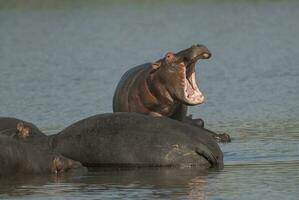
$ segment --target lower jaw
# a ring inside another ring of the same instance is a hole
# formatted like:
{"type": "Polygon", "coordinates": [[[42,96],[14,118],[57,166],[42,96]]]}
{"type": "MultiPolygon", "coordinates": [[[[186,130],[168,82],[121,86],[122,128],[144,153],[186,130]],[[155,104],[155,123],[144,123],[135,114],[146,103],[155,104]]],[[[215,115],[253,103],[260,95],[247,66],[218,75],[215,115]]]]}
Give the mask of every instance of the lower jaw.
{"type": "Polygon", "coordinates": [[[186,102],[185,100],[184,104],[189,106],[193,106],[198,105],[204,103],[202,102],[198,103],[192,102],[186,102]]]}
{"type": "Polygon", "coordinates": [[[204,98],[196,100],[192,100],[189,98],[185,96],[183,99],[184,104],[192,106],[196,105],[201,104],[204,102],[204,98]]]}

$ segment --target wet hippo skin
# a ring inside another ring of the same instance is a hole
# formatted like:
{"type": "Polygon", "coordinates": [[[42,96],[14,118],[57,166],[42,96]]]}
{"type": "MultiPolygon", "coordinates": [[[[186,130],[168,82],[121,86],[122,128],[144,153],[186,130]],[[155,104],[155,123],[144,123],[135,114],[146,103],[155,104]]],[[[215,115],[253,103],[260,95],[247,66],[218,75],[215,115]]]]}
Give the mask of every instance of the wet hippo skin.
{"type": "MultiPolygon", "coordinates": [[[[220,169],[223,167],[223,155],[218,145],[212,137],[207,134],[205,130],[198,131],[195,127],[188,124],[179,122],[166,117],[156,118],[136,113],[108,113],[94,116],[84,119],[73,124],[55,135],[40,137],[34,137],[30,139],[21,139],[4,135],[0,135],[0,159],[5,162],[0,163],[0,176],[12,174],[42,174],[79,171],[80,173],[85,169],[79,162],[86,166],[174,166],[178,167],[191,166],[199,168],[207,168],[214,167],[220,169]]],[[[9,126],[7,124],[4,128],[9,128],[15,126],[20,122],[17,120],[9,126]]]]}
{"type": "MultiPolygon", "coordinates": [[[[189,117],[186,117],[187,111],[187,106],[199,105],[204,102],[204,95],[200,90],[196,82],[195,65],[198,60],[211,58],[211,54],[207,47],[203,45],[194,45],[189,48],[174,54],[170,52],[166,53],[165,57],[153,63],[148,63],[132,68],[123,75],[116,88],[113,99],[113,112],[135,112],[157,117],[164,116],[191,124],[204,129],[204,121],[201,119],[193,119],[189,117]]],[[[219,142],[229,142],[230,138],[228,134],[217,134],[211,131],[208,132],[219,142]]]]}
{"type": "Polygon", "coordinates": [[[18,128],[18,124],[22,124],[22,128],[24,128],[28,129],[28,136],[25,138],[30,139],[40,137],[46,137],[46,136],[38,127],[31,123],[26,121],[15,118],[5,117],[0,117],[0,135],[4,135],[17,138],[20,130],[18,128]]]}
{"type": "Polygon", "coordinates": [[[88,170],[78,162],[64,157],[56,153],[52,153],[49,148],[46,147],[44,142],[43,148],[39,148],[39,146],[17,140],[7,136],[0,135],[0,178],[3,177],[28,174],[39,174],[43,175],[50,174],[59,174],[64,173],[73,174],[84,173],[88,170]]]}
{"type": "Polygon", "coordinates": [[[156,118],[136,113],[111,113],[97,115],[84,119],[73,124],[56,135],[51,135],[49,141],[50,147],[53,151],[71,159],[76,160],[87,166],[193,166],[201,168],[209,168],[211,167],[222,168],[223,164],[223,155],[218,145],[213,138],[202,129],[198,129],[193,126],[166,117],[156,118]]]}

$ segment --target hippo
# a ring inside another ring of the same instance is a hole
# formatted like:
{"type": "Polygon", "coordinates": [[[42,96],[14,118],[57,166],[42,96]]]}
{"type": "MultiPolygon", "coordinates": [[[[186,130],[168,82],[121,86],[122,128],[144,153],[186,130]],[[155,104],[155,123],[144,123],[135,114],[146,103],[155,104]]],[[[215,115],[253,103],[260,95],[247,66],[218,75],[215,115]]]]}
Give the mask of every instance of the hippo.
{"type": "Polygon", "coordinates": [[[52,151],[44,145],[44,148],[39,148],[38,146],[28,143],[23,142],[4,135],[0,135],[0,161],[0,177],[3,177],[20,174],[54,174],[58,175],[63,173],[72,174],[85,173],[87,170],[82,164],[76,161],[67,158],[56,153],[52,153],[52,151]]]}
{"type": "Polygon", "coordinates": [[[48,137],[37,127],[32,123],[15,118],[4,117],[0,117],[0,158],[2,161],[0,164],[0,177],[9,176],[12,174],[59,174],[66,173],[71,174],[88,171],[82,164],[62,156],[58,154],[54,154],[49,147],[48,142],[48,137]]]}
{"type": "Polygon", "coordinates": [[[161,166],[188,167],[192,166],[200,168],[207,168],[214,167],[220,169],[223,167],[223,154],[215,140],[203,129],[198,129],[194,126],[165,117],[157,118],[137,113],[120,112],[118,113],[111,113],[95,115],[79,121],[66,128],[57,134],[49,136],[49,144],[52,151],[66,157],[80,162],[85,166],[149,166],[161,166]]]}
{"type": "Polygon", "coordinates": [[[22,120],[16,118],[4,117],[0,117],[0,135],[5,135],[11,137],[22,139],[29,139],[41,137],[46,137],[46,135],[36,126],[32,123],[22,120]]]}
{"type": "MultiPolygon", "coordinates": [[[[196,82],[195,65],[198,60],[203,59],[209,59],[211,54],[207,47],[203,45],[198,44],[190,47],[177,53],[168,52],[164,57],[153,63],[146,63],[135,67],[127,71],[121,78],[116,88],[113,99],[113,112],[135,112],[157,117],[164,116],[191,124],[204,129],[204,121],[201,119],[192,119],[192,117],[187,117],[187,106],[192,106],[202,104],[204,101],[204,96],[202,92],[199,88],[196,82]]],[[[220,142],[229,142],[230,138],[228,134],[217,134],[211,131],[208,132],[220,142]]]]}

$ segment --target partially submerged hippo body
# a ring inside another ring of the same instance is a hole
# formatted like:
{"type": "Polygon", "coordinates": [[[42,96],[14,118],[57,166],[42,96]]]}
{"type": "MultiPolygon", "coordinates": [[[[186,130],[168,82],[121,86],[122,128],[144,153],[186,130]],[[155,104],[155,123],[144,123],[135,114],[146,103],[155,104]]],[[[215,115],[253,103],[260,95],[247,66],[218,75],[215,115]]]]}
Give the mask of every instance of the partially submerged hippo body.
{"type": "Polygon", "coordinates": [[[23,127],[21,128],[25,128],[28,129],[28,136],[25,138],[28,139],[43,137],[47,137],[46,136],[38,127],[31,123],[26,121],[21,120],[16,118],[4,117],[0,117],[0,135],[3,135],[11,137],[16,137],[19,131],[20,131],[18,128],[18,124],[22,125],[23,127]]]}
{"type": "Polygon", "coordinates": [[[48,137],[43,133],[33,124],[20,119],[5,117],[0,117],[0,177],[9,176],[12,174],[48,174],[52,173],[56,174],[65,173],[72,174],[83,173],[88,170],[78,162],[64,157],[57,153],[53,153],[48,144],[48,137]]]}
{"type": "Polygon", "coordinates": [[[36,145],[20,141],[7,136],[0,135],[0,177],[6,176],[10,176],[12,174],[16,175],[21,174],[48,174],[52,173],[56,174],[61,173],[84,173],[87,169],[78,162],[64,157],[56,153],[52,153],[52,151],[47,147],[46,143],[40,145],[36,145]],[[43,146],[43,149],[38,147],[43,146]]]}
{"type": "Polygon", "coordinates": [[[212,137],[203,129],[200,130],[188,124],[179,122],[165,117],[157,118],[135,113],[111,113],[97,115],[81,120],[66,128],[56,135],[50,136],[49,142],[52,150],[68,158],[79,161],[86,166],[195,166],[205,168],[214,167],[221,168],[223,165],[223,155],[218,145],[212,137]]]}
{"type": "MultiPolygon", "coordinates": [[[[204,102],[204,98],[203,94],[199,89],[196,82],[195,65],[199,59],[207,59],[211,57],[210,51],[203,45],[194,45],[189,48],[175,54],[170,52],[165,55],[165,57],[153,63],[148,63],[132,68],[123,75],[115,91],[113,101],[113,112],[135,112],[157,117],[164,116],[191,124],[201,128],[205,127],[202,119],[194,119],[186,116],[187,112],[187,106],[200,104],[204,102]]],[[[219,141],[224,142],[228,142],[230,139],[228,134],[217,134],[210,131],[208,132],[219,141]]]]}
{"type": "MultiPolygon", "coordinates": [[[[1,118],[0,123],[1,130],[0,135],[0,177],[15,174],[48,174],[73,173],[77,174],[86,172],[86,168],[81,165],[90,166],[177,166],[192,166],[200,168],[207,168],[214,167],[220,169],[223,167],[223,155],[218,145],[205,129],[199,129],[188,124],[179,122],[166,117],[156,118],[136,113],[115,113],[96,115],[77,122],[55,135],[47,136],[42,134],[38,137],[18,138],[14,129],[19,130],[20,120],[16,119],[1,118]],[[8,120],[7,124],[2,123],[8,120]]],[[[39,129],[32,124],[21,120],[22,126],[27,126],[35,131],[39,129]]]]}

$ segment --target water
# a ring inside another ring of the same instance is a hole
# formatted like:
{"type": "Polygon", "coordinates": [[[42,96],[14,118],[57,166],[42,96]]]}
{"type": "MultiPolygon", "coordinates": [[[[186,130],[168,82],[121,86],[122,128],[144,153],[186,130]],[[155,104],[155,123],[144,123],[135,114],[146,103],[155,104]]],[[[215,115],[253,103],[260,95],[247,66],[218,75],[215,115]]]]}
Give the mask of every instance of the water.
{"type": "Polygon", "coordinates": [[[225,154],[225,169],[221,171],[200,172],[193,169],[152,168],[142,169],[93,169],[86,175],[78,177],[14,177],[0,181],[0,198],[21,199],[193,199],[272,199],[298,199],[299,177],[299,47],[299,1],[170,1],[41,1],[33,0],[24,2],[16,1],[0,1],[0,116],[12,116],[33,122],[46,133],[53,134],[74,122],[97,113],[111,112],[111,101],[114,89],[121,75],[128,69],[136,65],[157,60],[168,51],[177,51],[190,46],[195,43],[203,43],[210,49],[213,55],[211,59],[200,62],[197,68],[199,85],[207,100],[203,105],[192,107],[189,112],[196,116],[204,118],[209,129],[231,133],[234,142],[220,146],[225,154]]]}

